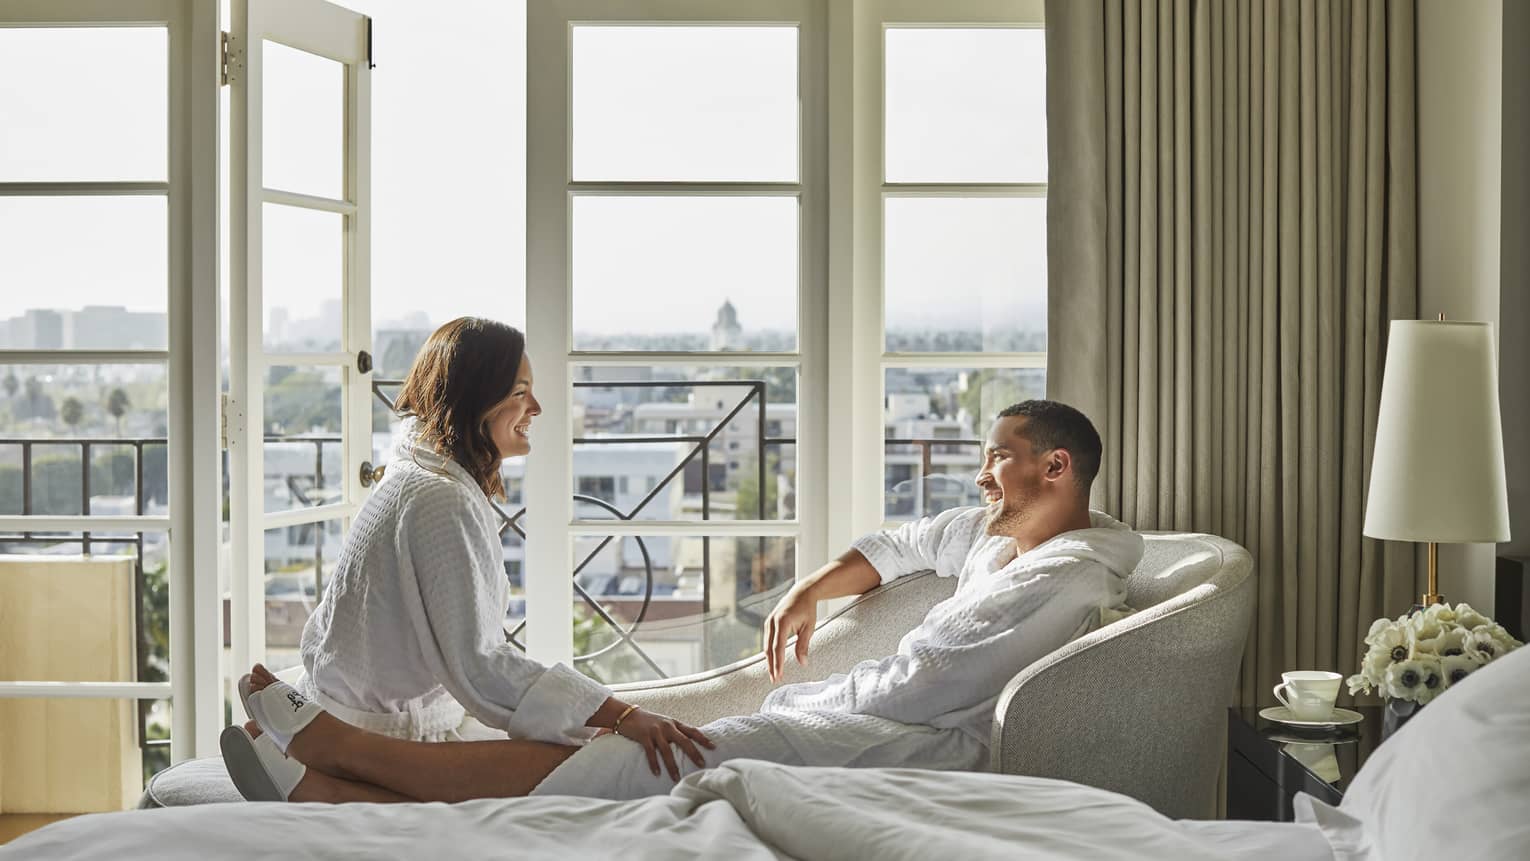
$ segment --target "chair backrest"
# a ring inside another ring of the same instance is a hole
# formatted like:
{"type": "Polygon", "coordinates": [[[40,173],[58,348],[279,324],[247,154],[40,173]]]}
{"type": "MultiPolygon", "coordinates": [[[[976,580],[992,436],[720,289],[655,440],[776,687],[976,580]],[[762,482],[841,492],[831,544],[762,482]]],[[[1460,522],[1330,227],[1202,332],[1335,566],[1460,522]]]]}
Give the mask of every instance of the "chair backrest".
{"type": "Polygon", "coordinates": [[[1139,611],[1073,641],[1020,671],[1001,694],[996,709],[990,766],[997,771],[1070,780],[1128,794],[1175,818],[1199,818],[1214,815],[1217,773],[1225,751],[1226,709],[1241,659],[1254,597],[1251,557],[1241,546],[1215,536],[1179,533],[1144,533],[1147,545],[1144,559],[1128,580],[1128,600],[1139,611]]]}
{"type": "Polygon", "coordinates": [[[1208,540],[1211,536],[1188,533],[1143,533],[1145,546],[1143,558],[1127,580],[1127,604],[1134,609],[1147,609],[1181,595],[1211,580],[1224,564],[1223,545],[1208,540]]]}

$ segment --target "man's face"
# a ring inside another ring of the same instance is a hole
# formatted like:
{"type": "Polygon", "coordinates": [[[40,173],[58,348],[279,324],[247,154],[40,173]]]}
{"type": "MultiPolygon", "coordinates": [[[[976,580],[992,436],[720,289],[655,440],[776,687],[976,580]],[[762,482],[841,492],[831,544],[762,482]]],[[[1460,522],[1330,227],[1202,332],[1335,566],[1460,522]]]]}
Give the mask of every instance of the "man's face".
{"type": "Polygon", "coordinates": [[[1047,452],[1034,453],[1030,442],[1024,435],[1025,416],[1003,417],[992,426],[985,450],[983,466],[975,482],[984,492],[988,510],[986,523],[988,535],[1009,535],[1032,514],[1045,489],[1048,466],[1047,452]]]}

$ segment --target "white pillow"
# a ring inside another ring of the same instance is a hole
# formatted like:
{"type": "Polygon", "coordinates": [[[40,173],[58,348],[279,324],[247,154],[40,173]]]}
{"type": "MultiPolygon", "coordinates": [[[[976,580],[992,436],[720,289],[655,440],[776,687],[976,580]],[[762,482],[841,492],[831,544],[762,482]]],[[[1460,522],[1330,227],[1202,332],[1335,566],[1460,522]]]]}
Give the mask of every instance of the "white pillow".
{"type": "Polygon", "coordinates": [[[1379,858],[1505,859],[1530,857],[1530,648],[1522,647],[1481,669],[1436,698],[1371,754],[1345,793],[1339,811],[1362,822],[1371,847],[1379,858]]]}

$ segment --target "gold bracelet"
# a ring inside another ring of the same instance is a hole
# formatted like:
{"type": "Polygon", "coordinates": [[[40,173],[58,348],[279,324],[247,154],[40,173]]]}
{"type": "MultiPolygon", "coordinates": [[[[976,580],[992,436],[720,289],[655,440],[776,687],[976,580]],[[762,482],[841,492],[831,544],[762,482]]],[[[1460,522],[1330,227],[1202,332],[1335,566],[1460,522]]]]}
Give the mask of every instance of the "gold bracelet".
{"type": "Polygon", "coordinates": [[[613,734],[621,735],[619,731],[621,722],[634,711],[638,709],[638,705],[629,705],[627,709],[618,717],[614,723],[612,730],[613,734]]]}

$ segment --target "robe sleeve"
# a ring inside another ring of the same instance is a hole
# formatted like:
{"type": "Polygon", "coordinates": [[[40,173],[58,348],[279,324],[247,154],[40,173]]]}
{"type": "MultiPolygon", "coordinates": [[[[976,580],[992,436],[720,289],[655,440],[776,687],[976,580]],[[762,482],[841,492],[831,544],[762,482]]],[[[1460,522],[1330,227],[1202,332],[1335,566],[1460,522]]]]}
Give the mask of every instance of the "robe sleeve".
{"type": "Polygon", "coordinates": [[[972,707],[996,696],[1013,675],[1087,629],[1097,610],[1105,569],[1076,559],[1059,558],[1035,567],[979,600],[943,602],[894,656],[861,662],[844,676],[821,683],[797,686],[788,704],[794,709],[836,711],[874,715],[909,724],[932,724],[937,718],[972,707]]]}
{"type": "Polygon", "coordinates": [[[404,502],[396,538],[403,595],[413,630],[398,633],[415,638],[435,678],[466,710],[488,726],[507,731],[513,737],[563,744],[582,743],[595,732],[584,724],[611,694],[608,689],[561,663],[548,667],[530,659],[505,639],[503,629],[503,564],[498,535],[478,512],[467,488],[444,483],[423,487],[404,502]]]}
{"type": "Polygon", "coordinates": [[[972,543],[973,533],[982,524],[983,508],[959,508],[883,530],[870,533],[853,542],[852,548],[862,553],[877,571],[883,584],[915,572],[933,570],[940,576],[958,576],[972,543]]]}

